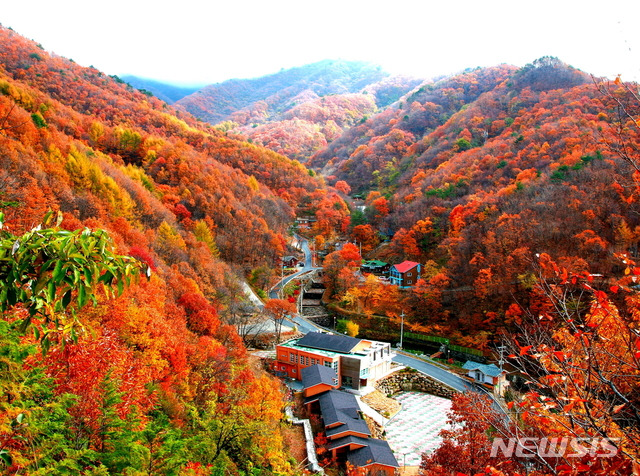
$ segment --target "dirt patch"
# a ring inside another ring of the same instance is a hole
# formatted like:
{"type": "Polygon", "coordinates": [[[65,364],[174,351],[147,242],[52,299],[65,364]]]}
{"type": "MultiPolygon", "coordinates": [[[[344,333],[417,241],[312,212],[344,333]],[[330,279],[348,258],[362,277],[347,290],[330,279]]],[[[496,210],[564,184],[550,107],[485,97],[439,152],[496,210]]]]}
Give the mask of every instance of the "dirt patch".
{"type": "Polygon", "coordinates": [[[374,390],[374,391],[362,397],[362,401],[364,402],[379,413],[384,417],[390,419],[401,410],[401,404],[394,399],[386,396],[378,390],[374,390]]]}
{"type": "Polygon", "coordinates": [[[420,474],[420,467],[418,466],[408,466],[404,467],[400,467],[399,472],[400,476],[416,476],[420,474]]]}
{"type": "Polygon", "coordinates": [[[300,425],[285,425],[282,429],[283,439],[290,456],[295,459],[299,466],[304,464],[307,456],[306,451],[306,442],[303,427],[300,425]]]}

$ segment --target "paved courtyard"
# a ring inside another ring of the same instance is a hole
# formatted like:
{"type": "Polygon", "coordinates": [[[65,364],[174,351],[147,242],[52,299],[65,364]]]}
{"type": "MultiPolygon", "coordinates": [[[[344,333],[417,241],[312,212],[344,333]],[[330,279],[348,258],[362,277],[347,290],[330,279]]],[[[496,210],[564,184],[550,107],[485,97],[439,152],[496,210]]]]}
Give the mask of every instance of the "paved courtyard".
{"type": "Polygon", "coordinates": [[[416,392],[403,392],[393,397],[402,404],[402,410],[385,426],[386,438],[400,465],[415,466],[420,464],[421,454],[426,451],[431,452],[440,445],[441,439],[438,435],[441,429],[446,426],[447,414],[451,406],[450,400],[424,393],[416,392]]]}

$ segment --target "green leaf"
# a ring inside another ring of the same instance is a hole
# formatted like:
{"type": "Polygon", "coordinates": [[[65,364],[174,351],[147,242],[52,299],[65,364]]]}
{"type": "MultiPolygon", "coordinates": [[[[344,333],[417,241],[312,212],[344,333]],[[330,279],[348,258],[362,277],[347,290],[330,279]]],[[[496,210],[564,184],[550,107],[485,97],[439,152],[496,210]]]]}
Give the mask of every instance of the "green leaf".
{"type": "Polygon", "coordinates": [[[55,281],[51,280],[48,282],[47,291],[47,298],[49,302],[53,302],[55,299],[56,286],[55,281]]]}
{"type": "Polygon", "coordinates": [[[46,355],[44,354],[48,353],[51,343],[50,339],[49,339],[48,335],[45,335],[42,340],[41,342],[41,346],[43,355],[46,355]]]}
{"type": "Polygon", "coordinates": [[[50,223],[53,212],[52,210],[49,210],[45,215],[42,222],[43,226],[48,226],[50,223]]]}
{"type": "Polygon", "coordinates": [[[78,293],[77,297],[78,301],[78,307],[83,307],[86,303],[86,288],[84,285],[80,284],[78,287],[78,293]]]}
{"type": "Polygon", "coordinates": [[[0,449],[0,460],[7,466],[11,466],[12,464],[12,459],[9,453],[6,449],[2,449],[1,451],[0,449]]]}
{"type": "Polygon", "coordinates": [[[99,281],[102,282],[107,285],[110,285],[114,277],[112,272],[108,271],[107,271],[100,277],[99,281]]]}
{"type": "Polygon", "coordinates": [[[63,267],[64,263],[62,260],[58,260],[56,263],[52,276],[54,282],[59,283],[61,282],[64,276],[63,267]]]}
{"type": "Polygon", "coordinates": [[[83,271],[85,279],[85,284],[90,286],[93,282],[93,273],[90,267],[86,266],[88,267],[83,268],[83,271]]]}
{"type": "Polygon", "coordinates": [[[69,290],[63,295],[62,302],[62,304],[63,308],[67,308],[69,305],[71,301],[72,296],[72,292],[73,291],[69,290]]]}

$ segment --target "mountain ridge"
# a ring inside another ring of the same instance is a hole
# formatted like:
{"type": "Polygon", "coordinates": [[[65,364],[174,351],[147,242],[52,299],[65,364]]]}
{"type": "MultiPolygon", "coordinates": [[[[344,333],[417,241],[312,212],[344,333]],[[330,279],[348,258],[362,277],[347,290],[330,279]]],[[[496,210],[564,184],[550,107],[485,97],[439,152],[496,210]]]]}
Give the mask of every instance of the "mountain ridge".
{"type": "Polygon", "coordinates": [[[150,93],[169,104],[173,104],[177,101],[201,89],[205,84],[194,86],[183,86],[179,85],[147,78],[140,77],[133,75],[122,75],[121,79],[135,88],[150,93]]]}

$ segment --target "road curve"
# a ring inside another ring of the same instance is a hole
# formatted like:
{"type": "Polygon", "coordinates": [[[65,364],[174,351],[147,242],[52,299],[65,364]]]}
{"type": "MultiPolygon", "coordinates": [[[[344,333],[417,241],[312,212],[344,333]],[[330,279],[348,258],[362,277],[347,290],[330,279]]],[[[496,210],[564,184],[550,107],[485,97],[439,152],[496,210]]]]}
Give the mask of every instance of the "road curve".
{"type": "Polygon", "coordinates": [[[453,388],[461,392],[472,391],[476,391],[475,386],[471,385],[469,382],[455,374],[447,371],[437,366],[419,358],[398,353],[394,358],[393,361],[412,368],[432,377],[453,388]]]}

